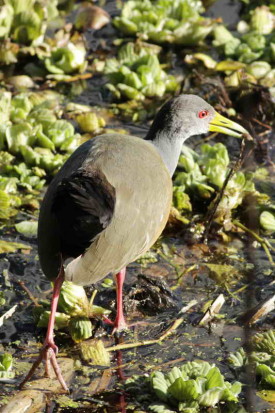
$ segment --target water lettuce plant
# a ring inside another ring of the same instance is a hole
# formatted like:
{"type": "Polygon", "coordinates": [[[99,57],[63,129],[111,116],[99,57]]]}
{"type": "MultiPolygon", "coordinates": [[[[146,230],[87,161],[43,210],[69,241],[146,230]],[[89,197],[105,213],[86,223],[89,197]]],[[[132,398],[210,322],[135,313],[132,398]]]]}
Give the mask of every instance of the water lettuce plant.
{"type": "MultiPolygon", "coordinates": [[[[93,328],[90,318],[99,317],[103,315],[107,315],[111,312],[90,302],[83,287],[64,280],[61,290],[58,305],[58,311],[55,318],[55,329],[60,329],[67,330],[74,341],[79,342],[91,337],[93,328]]],[[[33,308],[34,317],[38,327],[47,327],[50,314],[50,303],[44,301],[41,306],[33,308]]]]}
{"type": "Polygon", "coordinates": [[[72,42],[68,42],[65,46],[61,47],[56,46],[50,50],[50,56],[42,57],[46,69],[50,73],[58,75],[63,74],[70,74],[74,72],[83,72],[85,69],[87,64],[85,60],[86,55],[86,51],[84,45],[80,43],[76,45],[72,42]]]}
{"type": "Polygon", "coordinates": [[[235,368],[240,369],[249,364],[254,365],[256,374],[258,378],[259,387],[263,389],[271,389],[275,390],[275,329],[262,333],[255,334],[251,342],[253,352],[248,353],[247,354],[243,348],[241,348],[234,353],[230,353],[229,357],[229,361],[235,368]]]}
{"type": "Polygon", "coordinates": [[[121,16],[114,18],[113,23],[117,29],[127,35],[136,35],[144,40],[149,40],[155,43],[173,43],[183,45],[198,45],[211,32],[214,24],[212,20],[201,16],[201,14],[204,10],[201,0],[129,0],[123,6],[121,16]]]}
{"type": "Polygon", "coordinates": [[[174,367],[168,372],[155,371],[148,377],[137,376],[127,380],[126,385],[130,392],[135,388],[135,384],[141,385],[148,393],[148,386],[152,394],[150,401],[149,409],[155,413],[168,412],[173,413],[178,411],[186,413],[194,413],[199,412],[202,408],[215,407],[220,403],[227,404],[235,404],[238,400],[238,396],[241,391],[241,383],[236,381],[232,384],[225,379],[218,367],[205,361],[199,360],[184,363],[181,367],[174,367]]]}
{"type": "MultiPolygon", "coordinates": [[[[181,156],[179,160],[179,166],[174,178],[174,194],[173,199],[174,205],[180,212],[184,216],[189,217],[192,210],[201,213],[212,208],[217,192],[220,191],[229,172],[229,157],[227,149],[222,143],[218,143],[212,146],[208,144],[202,144],[197,152],[185,146],[183,147],[181,156]]],[[[215,221],[223,226],[228,230],[232,228],[232,214],[236,217],[237,208],[243,204],[252,195],[256,206],[255,216],[258,216],[260,228],[268,233],[274,232],[275,208],[267,194],[263,194],[256,190],[253,173],[240,171],[235,173],[228,183],[219,204],[215,214],[215,221]]]]}
{"type": "Polygon", "coordinates": [[[31,208],[38,207],[38,203],[33,199],[45,185],[47,176],[51,176],[61,167],[69,153],[79,145],[79,135],[75,133],[73,125],[68,121],[60,118],[62,111],[60,104],[62,97],[55,92],[37,93],[20,93],[13,97],[11,93],[2,91],[0,99],[0,117],[1,121],[0,134],[0,199],[1,209],[0,218],[5,219],[17,213],[15,207],[22,205],[30,204],[31,208]],[[33,196],[28,198],[28,194],[33,196]]]}
{"type": "Polygon", "coordinates": [[[50,2],[44,2],[41,0],[5,0],[0,2],[0,38],[3,40],[9,37],[15,42],[26,45],[37,45],[43,41],[47,26],[46,23],[58,15],[57,4],[58,6],[58,1],[54,0],[50,2]]]}
{"type": "Polygon", "coordinates": [[[117,58],[107,59],[105,64],[104,71],[110,81],[105,85],[113,94],[118,99],[129,99],[142,100],[146,97],[161,97],[166,93],[175,92],[179,86],[174,76],[167,74],[162,68],[157,55],[156,49],[132,43],[127,43],[119,49],[117,58]]]}
{"type": "Polygon", "coordinates": [[[243,85],[254,84],[258,84],[270,88],[274,88],[275,84],[275,71],[274,67],[275,57],[275,44],[274,21],[274,16],[269,7],[265,6],[255,8],[251,11],[249,21],[239,21],[237,28],[238,31],[233,35],[223,24],[216,25],[213,31],[213,44],[219,53],[221,61],[216,61],[211,57],[204,53],[196,53],[185,58],[187,62],[192,63],[197,60],[202,61],[207,68],[220,72],[224,72],[226,76],[224,80],[226,85],[232,87],[239,87],[243,85]]]}

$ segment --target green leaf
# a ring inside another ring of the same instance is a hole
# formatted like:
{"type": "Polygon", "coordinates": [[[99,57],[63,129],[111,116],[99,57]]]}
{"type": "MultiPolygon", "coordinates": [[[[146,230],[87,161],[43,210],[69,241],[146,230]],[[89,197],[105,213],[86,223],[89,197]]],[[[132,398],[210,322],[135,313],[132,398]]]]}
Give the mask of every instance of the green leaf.
{"type": "Polygon", "coordinates": [[[221,397],[221,400],[231,402],[229,401],[236,402],[238,401],[238,394],[241,392],[242,388],[242,384],[239,382],[234,382],[234,384],[232,386],[229,382],[225,382],[225,388],[221,397]]]}
{"type": "Polygon", "coordinates": [[[202,406],[207,407],[214,407],[221,399],[223,395],[224,391],[224,389],[222,388],[216,388],[216,387],[208,390],[203,394],[201,396],[199,400],[199,404],[202,406]]]}
{"type": "Polygon", "coordinates": [[[239,350],[234,353],[230,353],[228,359],[228,360],[233,366],[237,367],[241,367],[245,365],[247,361],[247,357],[245,352],[243,348],[240,348],[239,350]]]}
{"type": "Polygon", "coordinates": [[[21,221],[15,225],[16,230],[20,233],[28,237],[33,237],[37,236],[38,221],[21,221]]]}
{"type": "Polygon", "coordinates": [[[68,327],[69,327],[69,331],[72,338],[77,343],[87,339],[91,337],[93,328],[91,322],[89,318],[84,316],[78,316],[70,319],[68,327]]]}
{"type": "Polygon", "coordinates": [[[9,4],[5,4],[0,7],[0,38],[7,38],[9,35],[11,28],[13,20],[14,15],[14,11],[13,7],[9,4]]]}
{"type": "Polygon", "coordinates": [[[208,373],[207,376],[206,389],[211,389],[215,387],[224,387],[224,380],[222,375],[220,371],[217,367],[213,367],[208,373]]]}
{"type": "Polygon", "coordinates": [[[152,387],[157,396],[160,400],[165,401],[167,400],[167,393],[168,385],[166,381],[163,373],[157,371],[157,372],[152,373],[152,374],[150,377],[152,387]]]}
{"type": "Polygon", "coordinates": [[[6,139],[8,147],[10,152],[14,154],[18,153],[20,147],[27,145],[31,142],[33,142],[33,139],[31,139],[32,133],[32,128],[30,124],[28,123],[20,123],[20,124],[8,126],[6,130],[6,139]]]}
{"type": "Polygon", "coordinates": [[[262,228],[267,231],[272,233],[273,232],[275,231],[275,213],[272,213],[268,211],[263,211],[260,215],[259,221],[262,228]]]}
{"type": "Polygon", "coordinates": [[[58,303],[58,310],[72,316],[84,315],[85,316],[89,314],[89,302],[85,291],[83,287],[72,283],[68,281],[64,281],[61,289],[60,296],[58,303]]]}
{"type": "MultiPolygon", "coordinates": [[[[54,327],[56,330],[61,329],[63,329],[67,327],[69,323],[70,317],[70,316],[63,313],[57,312],[55,314],[55,322],[54,327]]],[[[47,310],[45,311],[43,311],[40,315],[37,324],[38,327],[43,327],[47,328],[51,312],[47,310]]]]}
{"type": "Polygon", "coordinates": [[[170,385],[174,383],[176,379],[181,378],[186,379],[189,377],[183,373],[178,367],[174,366],[171,371],[167,374],[165,378],[169,386],[170,385]]]}
{"type": "Polygon", "coordinates": [[[176,400],[181,401],[191,401],[196,400],[199,398],[200,394],[200,389],[196,381],[194,380],[183,380],[183,378],[179,377],[173,384],[169,386],[168,391],[168,393],[172,395],[176,400]]]}
{"type": "Polygon", "coordinates": [[[7,371],[11,370],[13,361],[12,356],[12,355],[8,353],[3,353],[5,354],[0,354],[0,370],[3,371],[7,371]]]}

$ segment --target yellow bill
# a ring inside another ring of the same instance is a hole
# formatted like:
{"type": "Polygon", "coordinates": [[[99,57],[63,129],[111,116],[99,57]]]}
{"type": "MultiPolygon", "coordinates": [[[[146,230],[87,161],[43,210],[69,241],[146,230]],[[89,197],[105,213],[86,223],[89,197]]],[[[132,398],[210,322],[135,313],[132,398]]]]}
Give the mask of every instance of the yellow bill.
{"type": "Polygon", "coordinates": [[[209,131],[216,132],[218,132],[239,138],[245,138],[250,140],[252,139],[250,135],[247,130],[237,123],[230,120],[216,112],[214,118],[210,121],[209,126],[209,131]]]}

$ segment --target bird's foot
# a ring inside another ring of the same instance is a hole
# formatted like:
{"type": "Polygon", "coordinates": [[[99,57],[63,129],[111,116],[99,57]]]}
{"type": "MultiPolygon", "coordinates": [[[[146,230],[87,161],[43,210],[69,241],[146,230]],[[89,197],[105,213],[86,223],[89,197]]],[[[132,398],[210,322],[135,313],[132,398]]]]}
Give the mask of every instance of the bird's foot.
{"type": "Polygon", "coordinates": [[[123,315],[121,316],[116,316],[116,317],[115,321],[112,321],[104,315],[103,320],[106,324],[114,326],[113,327],[112,334],[116,334],[128,329],[128,326],[123,315]]]}
{"type": "Polygon", "coordinates": [[[62,387],[66,392],[70,392],[63,377],[59,366],[57,361],[56,356],[58,352],[58,348],[53,341],[49,341],[45,341],[38,357],[33,364],[29,372],[25,378],[21,383],[19,387],[22,388],[26,382],[28,382],[31,378],[40,364],[44,359],[45,363],[45,377],[50,377],[50,367],[52,367],[57,379],[62,387]]]}

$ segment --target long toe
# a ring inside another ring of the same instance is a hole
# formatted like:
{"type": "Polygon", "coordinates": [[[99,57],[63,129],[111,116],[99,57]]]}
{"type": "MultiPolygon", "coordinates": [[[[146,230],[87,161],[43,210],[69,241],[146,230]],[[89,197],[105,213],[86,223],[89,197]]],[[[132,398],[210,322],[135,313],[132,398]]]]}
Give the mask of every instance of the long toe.
{"type": "Polygon", "coordinates": [[[46,362],[46,366],[49,365],[48,360],[54,371],[56,377],[59,382],[64,390],[69,393],[69,389],[62,375],[62,373],[59,365],[57,361],[55,352],[52,348],[48,348],[46,353],[46,357],[45,362],[46,362]]]}
{"type": "Polygon", "coordinates": [[[68,387],[62,375],[61,370],[59,366],[57,361],[56,356],[58,349],[54,342],[45,343],[40,351],[39,355],[33,364],[29,372],[25,378],[19,386],[21,388],[31,379],[34,374],[36,370],[43,361],[45,362],[45,372],[44,377],[50,377],[50,366],[53,370],[57,379],[61,385],[63,389],[67,392],[69,392],[68,387]]]}

